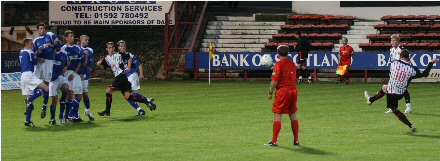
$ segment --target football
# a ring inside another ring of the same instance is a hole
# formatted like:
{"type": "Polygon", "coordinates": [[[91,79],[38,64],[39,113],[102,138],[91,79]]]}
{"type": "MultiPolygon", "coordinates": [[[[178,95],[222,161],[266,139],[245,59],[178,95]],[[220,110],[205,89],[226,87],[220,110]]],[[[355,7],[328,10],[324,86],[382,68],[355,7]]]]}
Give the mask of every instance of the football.
{"type": "Polygon", "coordinates": [[[264,55],[260,57],[260,64],[263,66],[269,67],[273,65],[273,60],[270,54],[264,54],[264,55]]]}

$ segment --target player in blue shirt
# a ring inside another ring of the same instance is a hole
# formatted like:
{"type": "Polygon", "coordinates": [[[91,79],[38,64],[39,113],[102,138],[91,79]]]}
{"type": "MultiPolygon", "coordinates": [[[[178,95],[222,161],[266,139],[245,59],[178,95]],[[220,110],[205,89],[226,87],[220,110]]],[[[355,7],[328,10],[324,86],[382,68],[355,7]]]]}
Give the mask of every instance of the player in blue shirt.
{"type": "Polygon", "coordinates": [[[67,64],[65,68],[66,72],[64,74],[65,77],[68,78],[69,92],[67,99],[66,106],[66,110],[70,109],[68,117],[70,119],[64,120],[67,122],[71,121],[74,122],[83,122],[79,115],[78,111],[80,102],[82,98],[82,85],[81,78],[79,74],[82,62],[82,49],[74,43],[74,32],[70,30],[66,30],[64,36],[66,40],[66,44],[60,50],[67,53],[68,59],[67,64]]]}
{"type": "MultiPolygon", "coordinates": [[[[38,56],[40,63],[37,64],[35,70],[35,76],[36,76],[44,81],[47,86],[50,81],[51,81],[52,71],[54,56],[55,51],[54,53],[55,48],[59,48],[63,45],[62,44],[55,34],[46,31],[46,27],[44,23],[40,23],[36,25],[39,35],[39,37],[35,38],[34,42],[33,51],[35,52],[42,47],[43,47],[42,51],[41,52],[38,56]]],[[[46,115],[46,111],[48,100],[48,96],[43,96],[43,106],[41,114],[41,118],[44,118],[46,115]]]]}
{"type": "Polygon", "coordinates": [[[60,51],[55,54],[55,56],[53,65],[53,69],[51,82],[49,82],[49,97],[52,97],[52,102],[50,108],[50,113],[51,115],[49,123],[52,124],[56,124],[55,116],[57,101],[58,103],[58,95],[61,89],[62,95],[60,99],[60,116],[59,114],[60,123],[63,124],[64,122],[63,114],[65,110],[65,99],[69,91],[68,81],[66,77],[63,76],[63,70],[64,68],[67,64],[67,53],[62,51],[60,51]]]}
{"type": "Polygon", "coordinates": [[[33,101],[37,98],[42,95],[48,95],[48,88],[46,84],[39,78],[34,75],[34,67],[39,62],[35,54],[40,54],[44,48],[42,47],[36,50],[34,55],[33,47],[33,43],[31,38],[25,38],[23,41],[24,48],[20,52],[19,58],[22,76],[21,77],[21,85],[22,95],[26,96],[25,102],[26,104],[26,120],[24,124],[26,126],[35,126],[31,120],[32,112],[34,108],[33,101]]]}
{"type": "Polygon", "coordinates": [[[88,94],[88,86],[90,78],[90,75],[94,65],[94,56],[93,49],[89,47],[88,46],[89,42],[89,38],[87,35],[83,35],[81,36],[80,37],[81,47],[83,51],[84,55],[83,60],[83,65],[80,70],[82,81],[83,99],[85,107],[85,113],[89,118],[89,119],[93,121],[95,119],[94,118],[90,111],[90,100],[88,94]]]}

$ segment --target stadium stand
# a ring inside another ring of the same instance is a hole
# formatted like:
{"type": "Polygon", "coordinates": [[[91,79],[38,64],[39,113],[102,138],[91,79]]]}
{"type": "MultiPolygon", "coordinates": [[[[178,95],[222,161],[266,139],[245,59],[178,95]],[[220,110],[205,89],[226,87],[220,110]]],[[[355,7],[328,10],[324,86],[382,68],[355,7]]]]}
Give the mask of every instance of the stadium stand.
{"type": "Polygon", "coordinates": [[[430,51],[439,50],[439,46],[440,26],[440,15],[394,15],[384,15],[381,19],[385,23],[374,25],[374,27],[378,33],[374,34],[369,34],[365,36],[369,39],[369,43],[362,43],[358,46],[365,51],[383,51],[388,49],[391,34],[397,34],[400,36],[402,45],[412,51],[430,51]]]}

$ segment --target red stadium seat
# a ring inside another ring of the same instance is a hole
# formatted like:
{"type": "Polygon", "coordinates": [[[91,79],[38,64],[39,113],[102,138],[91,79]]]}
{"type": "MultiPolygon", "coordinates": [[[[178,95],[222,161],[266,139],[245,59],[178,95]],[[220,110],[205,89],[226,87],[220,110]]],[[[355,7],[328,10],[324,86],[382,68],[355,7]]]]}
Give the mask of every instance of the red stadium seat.
{"type": "Polygon", "coordinates": [[[310,18],[308,19],[313,20],[321,20],[319,19],[324,16],[319,15],[313,15],[308,17],[310,18]]]}
{"type": "MultiPolygon", "coordinates": [[[[408,24],[400,24],[396,27],[401,28],[406,28],[411,26],[408,24]]],[[[420,24],[419,23],[419,25],[420,25],[420,24]]]]}
{"type": "Polygon", "coordinates": [[[344,15],[336,15],[332,17],[332,20],[341,20],[343,16],[344,15]]]}
{"type": "Polygon", "coordinates": [[[292,25],[283,25],[279,28],[284,29],[289,29],[294,26],[292,25]]]}
{"type": "Polygon", "coordinates": [[[340,28],[344,29],[348,28],[348,25],[346,24],[341,24],[334,27],[340,29],[342,29],[340,28]]]}
{"type": "Polygon", "coordinates": [[[284,37],[285,34],[276,34],[271,36],[274,38],[280,38],[284,37]]]}
{"type": "Polygon", "coordinates": [[[309,29],[313,28],[314,25],[310,24],[304,24],[306,25],[301,25],[301,28],[305,29],[309,29]]]}
{"type": "Polygon", "coordinates": [[[382,46],[383,43],[373,43],[369,45],[373,47],[378,47],[382,46]]]}
{"type": "Polygon", "coordinates": [[[284,45],[288,45],[288,43],[277,43],[277,46],[284,45]]]}
{"type": "Polygon", "coordinates": [[[321,29],[325,27],[327,25],[320,24],[319,25],[315,25],[313,28],[321,29]]]}
{"type": "Polygon", "coordinates": [[[381,45],[384,47],[391,47],[393,45],[390,43],[385,43],[381,45]]]}
{"type": "Polygon", "coordinates": [[[380,19],[382,20],[386,21],[384,20],[389,20],[393,18],[393,16],[389,15],[385,15],[387,16],[384,16],[380,19]]]}
{"type": "Polygon", "coordinates": [[[374,28],[377,29],[381,29],[386,28],[384,27],[388,25],[384,24],[377,24],[379,25],[374,25],[374,28]]]}
{"type": "Polygon", "coordinates": [[[292,29],[299,29],[303,26],[299,24],[297,25],[295,25],[290,28],[292,29]]]}
{"type": "Polygon", "coordinates": [[[430,15],[426,17],[426,20],[436,20],[440,19],[440,15],[430,15]]]}
{"type": "Polygon", "coordinates": [[[426,28],[431,28],[431,26],[429,25],[422,25],[418,28],[423,28],[428,29],[426,28]]]}
{"type": "Polygon", "coordinates": [[[411,20],[409,19],[414,19],[415,15],[405,15],[407,16],[403,16],[402,19],[411,20]]]}
{"type": "Polygon", "coordinates": [[[330,25],[325,25],[324,28],[327,29],[333,29],[338,25],[334,24],[328,24],[330,25]]]}
{"type": "Polygon", "coordinates": [[[333,47],[334,45],[334,43],[330,42],[327,42],[323,43],[319,46],[329,47],[333,47]]]}
{"type": "Polygon", "coordinates": [[[293,15],[288,18],[290,20],[297,20],[299,16],[297,15],[293,15]]]}
{"type": "Polygon", "coordinates": [[[320,20],[327,21],[332,20],[333,15],[326,15],[322,17],[321,16],[320,20]]]}
{"type": "Polygon", "coordinates": [[[415,46],[422,47],[427,47],[432,43],[419,43],[415,46]]]}
{"type": "Polygon", "coordinates": [[[393,16],[392,20],[393,19],[403,19],[404,15],[396,15],[398,16],[393,16]]]}
{"type": "Polygon", "coordinates": [[[362,48],[363,47],[368,47],[372,44],[368,43],[360,43],[358,46],[362,48]]]}
{"type": "Polygon", "coordinates": [[[414,47],[418,45],[418,43],[407,43],[405,44],[401,44],[405,47],[414,47]]]}
{"type": "Polygon", "coordinates": [[[318,36],[318,34],[316,33],[312,33],[305,35],[305,37],[310,38],[314,38],[318,36]]]}
{"type": "Polygon", "coordinates": [[[305,15],[301,15],[303,16],[298,16],[298,20],[308,20],[309,18],[309,16],[305,15]]]}
{"type": "Polygon", "coordinates": [[[414,19],[426,19],[428,17],[425,15],[417,15],[419,16],[415,16],[414,19]]]}
{"type": "Polygon", "coordinates": [[[285,33],[284,38],[291,38],[295,37],[295,34],[286,34],[285,33]]]}
{"type": "Polygon", "coordinates": [[[314,47],[317,47],[321,45],[323,43],[319,42],[314,42],[310,44],[314,47]]]}
{"type": "Polygon", "coordinates": [[[403,39],[408,39],[412,37],[412,34],[399,34],[400,38],[403,39]]]}
{"type": "Polygon", "coordinates": [[[440,24],[434,24],[430,27],[434,29],[439,29],[440,28],[440,24]]]}
{"type": "Polygon", "coordinates": [[[344,16],[343,15],[342,20],[354,20],[357,18],[354,16],[344,16]]]}
{"type": "Polygon", "coordinates": [[[376,38],[377,36],[377,34],[370,34],[365,37],[368,39],[376,38]]]}
{"type": "Polygon", "coordinates": [[[440,43],[436,42],[438,43],[432,43],[429,45],[427,46],[430,48],[440,48],[440,43]]]}
{"type": "Polygon", "coordinates": [[[271,42],[267,43],[266,42],[264,46],[267,47],[277,47],[277,43],[271,42]]]}
{"type": "Polygon", "coordinates": [[[298,44],[295,42],[293,43],[288,43],[288,46],[291,47],[296,46],[298,44]]]}

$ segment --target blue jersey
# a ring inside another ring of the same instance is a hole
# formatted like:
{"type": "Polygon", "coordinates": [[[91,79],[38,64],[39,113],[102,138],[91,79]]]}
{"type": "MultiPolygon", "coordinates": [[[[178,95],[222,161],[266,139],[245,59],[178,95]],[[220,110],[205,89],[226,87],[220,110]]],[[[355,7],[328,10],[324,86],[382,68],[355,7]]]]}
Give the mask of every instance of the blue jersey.
{"type": "Polygon", "coordinates": [[[67,60],[70,61],[70,66],[66,69],[69,70],[75,71],[78,65],[82,63],[82,58],[83,52],[82,54],[82,49],[76,45],[70,46],[66,44],[61,49],[61,51],[66,53],[68,58],[67,60]]]}
{"type": "Polygon", "coordinates": [[[63,68],[67,65],[67,61],[68,59],[67,54],[63,51],[61,51],[57,53],[56,52],[55,59],[53,64],[53,68],[52,77],[51,81],[55,81],[62,73],[63,68]]]}
{"type": "Polygon", "coordinates": [[[34,67],[38,62],[38,60],[36,56],[32,50],[28,49],[22,49],[20,52],[19,58],[20,62],[21,71],[22,73],[30,71],[30,72],[34,72],[34,67]]]}
{"type": "MultiPolygon", "coordinates": [[[[132,58],[131,71],[129,72],[126,71],[125,73],[127,77],[128,77],[132,74],[137,72],[141,63],[138,58],[134,55],[128,52],[124,52],[126,53],[121,53],[121,55],[128,54],[132,58]]],[[[128,67],[128,59],[126,60],[124,60],[124,66],[127,67],[128,67]]]]}
{"type": "Polygon", "coordinates": [[[33,50],[34,52],[38,50],[41,46],[44,46],[44,48],[40,54],[39,53],[39,57],[50,60],[54,60],[55,56],[54,48],[55,48],[58,48],[62,46],[61,42],[60,42],[55,45],[54,45],[54,40],[58,38],[51,32],[47,32],[46,35],[37,37],[34,41],[34,46],[33,50]],[[51,47],[46,46],[47,43],[50,43],[55,46],[53,48],[51,47]]]}
{"type": "MultiPolygon", "coordinates": [[[[88,60],[85,60],[86,59],[85,54],[84,52],[83,62],[86,62],[87,61],[87,67],[91,69],[93,69],[94,65],[94,56],[93,49],[89,47],[82,47],[83,50],[88,52],[88,60]]],[[[90,78],[91,71],[87,70],[87,69],[83,67],[80,69],[84,71],[80,73],[83,74],[85,74],[85,78],[83,79],[87,80],[91,79],[90,78]]]]}

